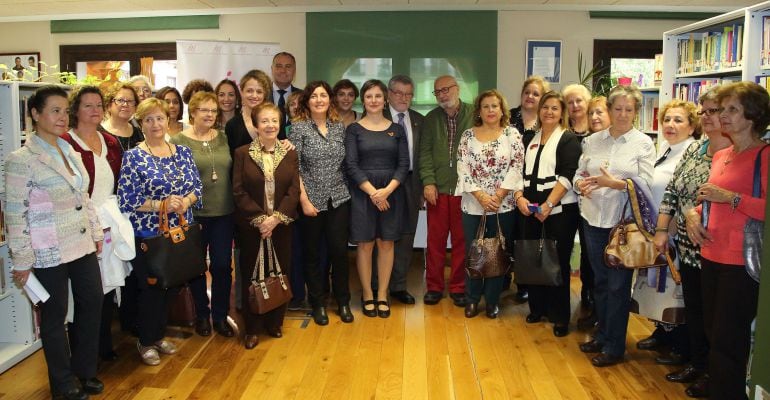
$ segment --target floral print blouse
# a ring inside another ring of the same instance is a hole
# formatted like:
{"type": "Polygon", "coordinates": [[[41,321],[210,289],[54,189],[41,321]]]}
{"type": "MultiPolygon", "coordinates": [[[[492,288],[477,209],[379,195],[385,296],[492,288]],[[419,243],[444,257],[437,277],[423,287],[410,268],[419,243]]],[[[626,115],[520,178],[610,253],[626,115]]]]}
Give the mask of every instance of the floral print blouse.
{"type": "Polygon", "coordinates": [[[681,262],[693,268],[700,268],[700,248],[691,241],[687,235],[686,226],[685,212],[696,205],[697,189],[708,180],[712,162],[712,157],[707,154],[709,142],[707,138],[691,143],[680,160],[665,190],[659,210],[659,214],[668,214],[676,217],[677,225],[677,235],[675,239],[681,262]]]}
{"type": "Polygon", "coordinates": [[[509,195],[503,200],[498,213],[506,213],[516,208],[513,199],[513,192],[523,189],[523,179],[522,175],[524,160],[524,146],[522,142],[522,136],[515,127],[507,126],[496,140],[481,142],[476,139],[473,128],[467,130],[462,134],[458,149],[458,161],[457,165],[458,179],[457,188],[455,194],[462,196],[461,207],[464,213],[472,215],[481,215],[485,212],[482,207],[471,193],[480,190],[493,196],[498,188],[510,190],[509,195]]]}

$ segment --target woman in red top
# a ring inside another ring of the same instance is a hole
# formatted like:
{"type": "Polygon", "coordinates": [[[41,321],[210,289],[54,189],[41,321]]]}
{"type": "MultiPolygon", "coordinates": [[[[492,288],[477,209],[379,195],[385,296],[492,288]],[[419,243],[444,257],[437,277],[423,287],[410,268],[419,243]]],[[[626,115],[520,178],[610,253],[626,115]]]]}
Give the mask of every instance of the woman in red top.
{"type": "Polygon", "coordinates": [[[688,213],[687,232],[692,241],[701,246],[704,325],[711,347],[708,361],[710,374],[709,399],[747,399],[745,392],[746,369],[750,347],[751,324],[757,313],[759,284],[746,273],[743,253],[743,229],[749,217],[759,220],[765,220],[766,187],[768,168],[768,151],[760,152],[766,145],[761,139],[770,121],[770,97],[765,89],[751,82],[738,82],[721,87],[717,95],[717,101],[720,105],[720,120],[723,133],[729,136],[734,145],[714,153],[709,180],[699,188],[697,200],[710,202],[710,215],[705,215],[701,224],[702,205],[688,213]],[[759,198],[752,196],[754,161],[761,155],[761,189],[759,198]]]}

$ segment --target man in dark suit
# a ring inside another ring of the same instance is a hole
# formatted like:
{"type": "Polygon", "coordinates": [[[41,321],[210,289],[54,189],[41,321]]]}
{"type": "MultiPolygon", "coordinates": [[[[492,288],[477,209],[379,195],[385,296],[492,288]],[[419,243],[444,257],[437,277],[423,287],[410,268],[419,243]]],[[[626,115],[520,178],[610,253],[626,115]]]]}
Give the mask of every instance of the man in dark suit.
{"type": "Polygon", "coordinates": [[[409,172],[406,179],[402,184],[404,188],[408,207],[407,233],[402,236],[395,244],[394,255],[394,263],[390,283],[390,296],[405,304],[415,304],[415,299],[407,290],[406,282],[408,269],[412,260],[414,239],[418,218],[418,213],[423,203],[422,194],[423,190],[419,175],[419,148],[420,132],[424,117],[410,107],[414,93],[414,84],[411,78],[405,75],[396,75],[391,78],[388,84],[388,99],[389,107],[384,111],[385,117],[402,126],[407,134],[410,159],[409,172]]]}
{"type": "Polygon", "coordinates": [[[291,53],[285,52],[279,52],[274,56],[271,67],[273,86],[273,96],[274,103],[278,106],[282,113],[283,117],[281,121],[278,137],[280,140],[286,139],[286,126],[290,125],[287,110],[287,101],[289,94],[295,91],[302,90],[292,85],[296,72],[296,62],[295,58],[291,53]]]}

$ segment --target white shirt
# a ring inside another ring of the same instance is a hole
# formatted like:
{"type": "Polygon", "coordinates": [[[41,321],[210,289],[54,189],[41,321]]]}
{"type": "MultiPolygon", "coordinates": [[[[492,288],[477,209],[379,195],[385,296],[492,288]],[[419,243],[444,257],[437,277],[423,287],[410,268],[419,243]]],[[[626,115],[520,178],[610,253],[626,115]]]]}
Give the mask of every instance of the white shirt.
{"type": "MultiPolygon", "coordinates": [[[[639,177],[649,186],[652,180],[656,151],[652,140],[646,135],[635,128],[633,128],[616,139],[609,134],[609,129],[592,134],[582,141],[583,150],[573,182],[575,191],[579,193],[577,181],[590,176],[597,176],[602,174],[599,168],[604,167],[617,179],[623,179],[639,177]]],[[[581,215],[591,226],[599,228],[611,228],[620,221],[623,207],[627,199],[627,192],[619,190],[602,187],[591,192],[590,197],[581,196],[579,201],[581,215]]]]}
{"type": "Polygon", "coordinates": [[[652,199],[651,199],[656,210],[660,207],[666,188],[673,175],[674,171],[685,151],[695,139],[689,136],[687,139],[672,146],[666,140],[662,140],[656,158],[656,162],[665,155],[666,158],[661,163],[654,167],[653,177],[651,185],[652,199]],[[670,148],[670,151],[666,154],[670,148]]]}
{"type": "Polygon", "coordinates": [[[413,147],[414,140],[413,138],[412,127],[408,109],[404,112],[400,112],[395,109],[389,105],[390,110],[393,122],[398,124],[399,118],[398,114],[404,114],[404,119],[403,119],[407,136],[408,143],[409,157],[409,163],[410,161],[409,170],[412,171],[413,169],[414,151],[413,147]]]}
{"type": "MultiPolygon", "coordinates": [[[[279,104],[279,100],[281,96],[279,92],[277,91],[282,88],[279,88],[274,82],[273,85],[273,100],[274,104],[278,105],[279,104]]],[[[287,92],[283,95],[285,102],[288,98],[288,96],[292,91],[292,86],[291,84],[285,89],[283,89],[287,92]]]]}

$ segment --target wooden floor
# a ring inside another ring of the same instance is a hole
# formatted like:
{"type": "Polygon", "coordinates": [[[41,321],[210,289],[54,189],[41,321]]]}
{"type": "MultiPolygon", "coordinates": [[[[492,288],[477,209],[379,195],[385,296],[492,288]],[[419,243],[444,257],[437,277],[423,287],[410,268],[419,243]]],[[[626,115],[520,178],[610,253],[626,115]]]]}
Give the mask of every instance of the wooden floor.
{"type": "MultiPolygon", "coordinates": [[[[654,364],[654,353],[636,350],[636,341],[650,334],[652,324],[633,316],[629,324],[627,361],[620,365],[599,369],[592,366],[588,357],[579,351],[577,344],[587,339],[586,333],[573,330],[566,338],[552,336],[551,323],[525,324],[528,306],[513,304],[513,293],[503,293],[501,316],[495,320],[487,319],[483,313],[473,319],[465,319],[462,308],[454,307],[448,297],[436,306],[424,306],[421,300],[424,289],[422,270],[416,266],[410,271],[409,290],[419,298],[416,305],[393,304],[390,319],[366,318],[360,312],[360,304],[353,302],[355,322],[344,325],[330,308],[330,325],[323,327],[317,326],[301,313],[290,313],[284,327],[284,338],[278,339],[261,336],[257,349],[245,350],[240,339],[213,335],[205,338],[171,327],[172,335],[187,334],[188,338],[172,338],[180,347],[179,354],[163,357],[159,367],[144,366],[140,361],[135,346],[135,338],[119,333],[115,334],[118,361],[101,364],[98,377],[106,384],[105,393],[92,398],[107,399],[360,399],[672,399],[685,398],[684,385],[666,382],[664,375],[672,369],[654,364]]],[[[46,399],[50,397],[43,352],[38,352],[0,376],[0,399],[46,399]]],[[[579,278],[572,278],[573,311],[572,330],[579,313],[579,278]]],[[[360,297],[360,290],[354,290],[353,299],[360,297]]],[[[355,274],[350,283],[359,287],[355,274]]]]}

